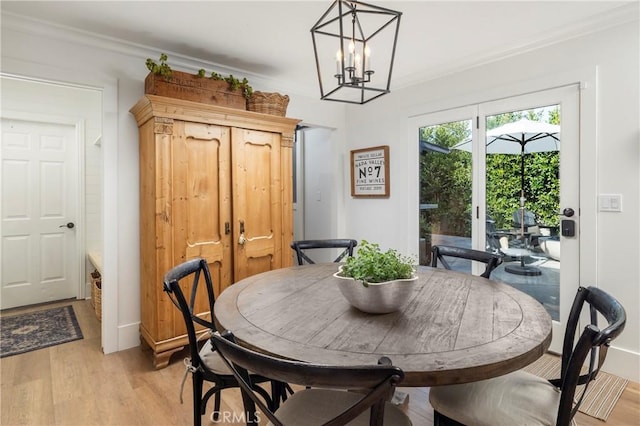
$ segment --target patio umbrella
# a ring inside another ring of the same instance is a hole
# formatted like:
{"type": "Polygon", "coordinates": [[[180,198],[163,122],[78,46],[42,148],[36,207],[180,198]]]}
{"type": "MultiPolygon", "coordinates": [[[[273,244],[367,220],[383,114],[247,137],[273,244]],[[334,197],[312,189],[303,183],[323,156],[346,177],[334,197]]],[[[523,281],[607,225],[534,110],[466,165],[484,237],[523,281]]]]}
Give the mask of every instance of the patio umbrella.
{"type": "MultiPolygon", "coordinates": [[[[486,150],[487,154],[519,154],[521,158],[521,196],[520,200],[521,210],[521,237],[524,238],[524,207],[525,155],[529,153],[555,151],[559,151],[560,135],[560,126],[541,122],[533,121],[523,118],[516,122],[508,123],[488,131],[486,135],[486,150]]],[[[453,147],[453,149],[463,149],[469,151],[471,150],[471,140],[466,140],[453,147]]]]}
{"type": "Polygon", "coordinates": [[[522,119],[516,122],[508,123],[499,127],[492,129],[487,132],[487,153],[520,154],[522,159],[521,164],[522,184],[524,184],[524,172],[525,154],[539,152],[559,151],[559,138],[560,126],[547,123],[537,122],[526,119],[522,119]]]}

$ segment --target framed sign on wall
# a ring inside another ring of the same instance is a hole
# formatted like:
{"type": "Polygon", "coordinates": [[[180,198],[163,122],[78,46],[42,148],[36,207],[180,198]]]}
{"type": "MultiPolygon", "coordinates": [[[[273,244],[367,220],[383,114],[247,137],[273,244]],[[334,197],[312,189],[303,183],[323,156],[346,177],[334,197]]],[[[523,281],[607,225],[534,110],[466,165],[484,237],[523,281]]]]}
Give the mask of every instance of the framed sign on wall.
{"type": "Polygon", "coordinates": [[[389,197],[389,147],[387,145],[355,150],[351,150],[351,195],[354,197],[389,197]]]}

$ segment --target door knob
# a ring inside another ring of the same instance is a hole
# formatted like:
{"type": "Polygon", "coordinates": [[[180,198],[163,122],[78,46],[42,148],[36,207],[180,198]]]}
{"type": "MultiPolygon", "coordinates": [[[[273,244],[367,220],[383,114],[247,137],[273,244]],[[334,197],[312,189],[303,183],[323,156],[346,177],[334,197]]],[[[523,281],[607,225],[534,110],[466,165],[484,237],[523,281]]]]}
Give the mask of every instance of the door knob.
{"type": "Polygon", "coordinates": [[[73,222],[69,222],[66,224],[61,225],[58,227],[62,228],[65,227],[71,229],[73,229],[75,226],[73,222]]]}
{"type": "Polygon", "coordinates": [[[575,211],[571,208],[565,208],[561,214],[567,217],[572,217],[575,213],[575,211]]]}

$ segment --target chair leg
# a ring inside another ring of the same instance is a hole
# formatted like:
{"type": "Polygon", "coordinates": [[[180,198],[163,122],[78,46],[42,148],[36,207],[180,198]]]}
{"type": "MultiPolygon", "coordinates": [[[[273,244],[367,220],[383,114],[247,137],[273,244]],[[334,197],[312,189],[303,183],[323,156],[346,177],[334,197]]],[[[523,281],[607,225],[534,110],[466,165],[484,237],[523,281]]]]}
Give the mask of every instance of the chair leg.
{"type": "Polygon", "coordinates": [[[280,403],[283,396],[283,388],[279,382],[273,380],[270,382],[271,386],[271,400],[269,406],[270,410],[275,412],[279,407],[280,403]]]}
{"type": "Polygon", "coordinates": [[[435,410],[434,411],[434,426],[465,426],[465,425],[454,420],[446,416],[435,410]]]}
{"type": "Polygon", "coordinates": [[[194,426],[201,426],[201,420],[202,412],[201,414],[202,407],[202,403],[201,396],[202,398],[203,379],[195,371],[192,375],[193,389],[193,406],[194,422],[194,426]]]}
{"type": "Polygon", "coordinates": [[[214,421],[217,421],[220,413],[221,397],[221,391],[217,391],[215,395],[214,404],[214,410],[213,417],[214,421]]]}
{"type": "Polygon", "coordinates": [[[294,391],[288,383],[283,383],[284,388],[283,391],[283,402],[286,401],[288,396],[287,393],[287,391],[289,395],[293,395],[294,393],[294,391]]]}
{"type": "Polygon", "coordinates": [[[293,390],[288,383],[281,382],[275,381],[271,381],[271,396],[272,394],[271,403],[271,408],[274,412],[279,408],[280,404],[286,401],[289,395],[293,395],[294,391],[293,390]]]}

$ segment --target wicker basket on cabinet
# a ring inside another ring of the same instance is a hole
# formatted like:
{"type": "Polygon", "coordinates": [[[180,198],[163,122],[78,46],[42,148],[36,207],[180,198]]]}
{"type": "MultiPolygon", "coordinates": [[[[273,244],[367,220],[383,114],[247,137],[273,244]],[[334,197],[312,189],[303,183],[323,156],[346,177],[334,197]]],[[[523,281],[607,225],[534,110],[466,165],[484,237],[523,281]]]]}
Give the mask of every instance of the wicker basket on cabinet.
{"type": "Polygon", "coordinates": [[[278,93],[271,93],[255,91],[247,101],[247,109],[250,111],[285,117],[286,111],[289,101],[289,95],[282,95],[278,93]]]}

